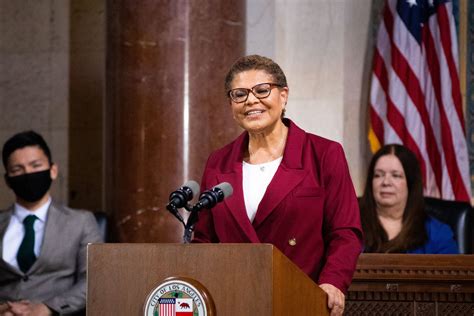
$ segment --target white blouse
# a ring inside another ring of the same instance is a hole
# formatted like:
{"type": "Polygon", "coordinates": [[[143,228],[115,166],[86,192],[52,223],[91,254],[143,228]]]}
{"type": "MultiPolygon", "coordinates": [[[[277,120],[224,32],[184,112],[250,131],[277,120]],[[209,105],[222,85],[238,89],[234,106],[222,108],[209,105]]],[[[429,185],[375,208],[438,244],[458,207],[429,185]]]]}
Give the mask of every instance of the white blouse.
{"type": "Polygon", "coordinates": [[[276,172],[281,162],[283,157],[278,158],[278,159],[268,162],[260,164],[250,164],[243,161],[243,190],[244,198],[247,214],[251,222],[254,220],[259,204],[263,197],[268,186],[276,172]]]}

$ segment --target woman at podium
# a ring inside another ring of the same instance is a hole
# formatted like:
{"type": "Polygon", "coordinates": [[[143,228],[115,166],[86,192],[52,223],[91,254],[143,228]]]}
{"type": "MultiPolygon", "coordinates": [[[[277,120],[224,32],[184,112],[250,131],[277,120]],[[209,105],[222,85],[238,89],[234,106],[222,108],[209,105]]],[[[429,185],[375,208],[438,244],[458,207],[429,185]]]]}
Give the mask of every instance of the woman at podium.
{"type": "Polygon", "coordinates": [[[225,87],[233,117],[237,124],[245,130],[238,138],[210,155],[205,168],[201,187],[207,189],[224,181],[232,184],[234,194],[210,210],[202,211],[195,229],[194,242],[249,243],[271,243],[278,248],[317,283],[328,295],[328,306],[331,310],[331,315],[341,315],[344,308],[344,295],[351,281],[362,246],[362,235],[357,200],[342,147],[337,143],[306,132],[285,116],[289,90],[285,75],[277,63],[266,57],[253,55],[239,58],[231,67],[225,79],[225,87]]]}

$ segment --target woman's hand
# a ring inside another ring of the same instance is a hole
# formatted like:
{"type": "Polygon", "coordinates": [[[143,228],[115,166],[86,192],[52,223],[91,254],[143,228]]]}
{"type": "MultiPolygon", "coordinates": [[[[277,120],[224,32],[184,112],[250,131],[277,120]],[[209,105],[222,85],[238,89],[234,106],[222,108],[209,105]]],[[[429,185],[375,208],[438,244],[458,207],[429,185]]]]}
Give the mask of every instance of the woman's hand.
{"type": "Polygon", "coordinates": [[[344,295],[339,289],[332,285],[327,283],[326,283],[318,285],[320,288],[325,291],[328,296],[328,307],[330,310],[330,315],[333,316],[338,316],[342,315],[344,310],[345,304],[345,297],[344,295]]]}

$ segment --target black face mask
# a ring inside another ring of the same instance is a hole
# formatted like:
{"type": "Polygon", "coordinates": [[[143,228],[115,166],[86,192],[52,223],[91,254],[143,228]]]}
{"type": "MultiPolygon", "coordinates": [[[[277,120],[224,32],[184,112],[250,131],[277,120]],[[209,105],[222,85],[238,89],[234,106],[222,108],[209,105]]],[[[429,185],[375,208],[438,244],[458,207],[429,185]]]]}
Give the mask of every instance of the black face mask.
{"type": "Polygon", "coordinates": [[[50,174],[50,169],[33,173],[28,173],[12,177],[5,175],[6,181],[10,188],[15,192],[16,196],[27,202],[35,202],[39,200],[47,193],[50,188],[52,181],[50,174]]]}

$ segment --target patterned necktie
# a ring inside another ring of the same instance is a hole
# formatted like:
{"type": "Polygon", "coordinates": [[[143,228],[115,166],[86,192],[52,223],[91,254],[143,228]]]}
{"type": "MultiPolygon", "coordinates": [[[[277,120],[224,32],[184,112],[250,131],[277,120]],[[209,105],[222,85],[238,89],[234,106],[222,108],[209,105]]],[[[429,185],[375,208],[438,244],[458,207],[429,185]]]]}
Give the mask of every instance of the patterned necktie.
{"type": "Polygon", "coordinates": [[[25,229],[25,234],[21,244],[18,251],[17,257],[17,261],[19,266],[22,271],[26,273],[36,260],[36,257],[34,253],[35,236],[35,232],[33,226],[36,219],[39,219],[34,215],[28,215],[23,221],[25,229]]]}

